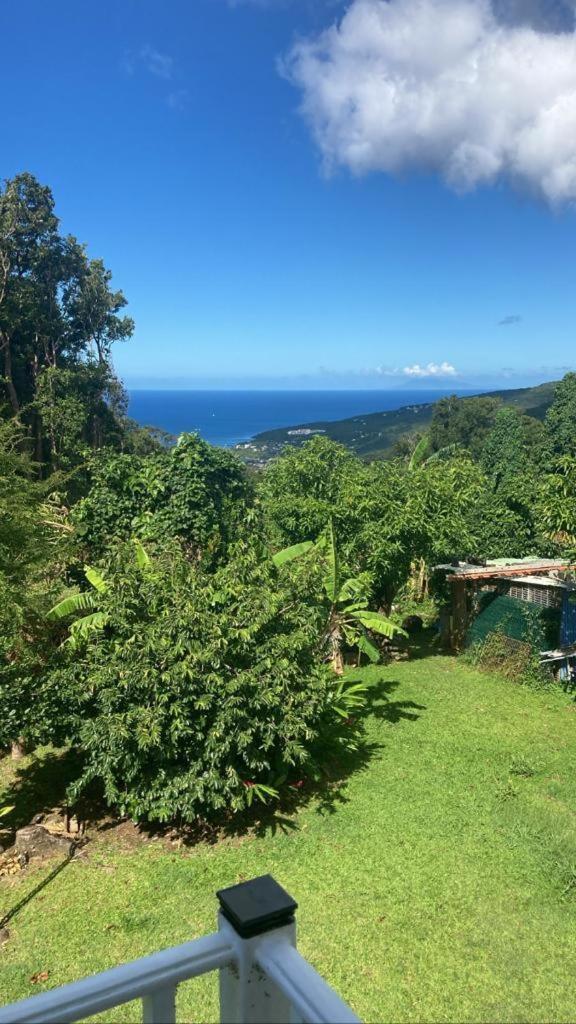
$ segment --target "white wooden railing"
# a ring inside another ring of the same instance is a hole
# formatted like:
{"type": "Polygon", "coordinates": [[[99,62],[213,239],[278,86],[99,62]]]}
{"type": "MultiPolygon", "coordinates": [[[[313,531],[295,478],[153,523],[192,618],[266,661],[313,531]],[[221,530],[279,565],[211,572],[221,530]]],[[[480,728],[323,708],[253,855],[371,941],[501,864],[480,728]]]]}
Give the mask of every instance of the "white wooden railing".
{"type": "Polygon", "coordinates": [[[220,1021],[224,1024],[358,1024],[358,1018],[296,950],[295,901],[268,875],[220,891],[217,895],[220,903],[216,933],[152,955],[0,1009],[0,1024],[69,1024],[136,999],[142,999],[144,1024],[176,1024],[176,993],[178,984],[213,970],[220,972],[220,1021]]]}

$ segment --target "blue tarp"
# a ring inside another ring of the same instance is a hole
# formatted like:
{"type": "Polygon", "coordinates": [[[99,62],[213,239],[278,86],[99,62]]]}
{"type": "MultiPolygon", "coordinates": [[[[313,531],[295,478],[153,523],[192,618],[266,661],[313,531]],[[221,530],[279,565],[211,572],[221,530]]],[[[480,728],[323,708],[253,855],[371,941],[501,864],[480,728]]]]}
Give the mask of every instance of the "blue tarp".
{"type": "Polygon", "coordinates": [[[562,648],[576,643],[576,591],[569,591],[564,594],[563,599],[561,623],[561,637],[560,644],[562,648]]]}

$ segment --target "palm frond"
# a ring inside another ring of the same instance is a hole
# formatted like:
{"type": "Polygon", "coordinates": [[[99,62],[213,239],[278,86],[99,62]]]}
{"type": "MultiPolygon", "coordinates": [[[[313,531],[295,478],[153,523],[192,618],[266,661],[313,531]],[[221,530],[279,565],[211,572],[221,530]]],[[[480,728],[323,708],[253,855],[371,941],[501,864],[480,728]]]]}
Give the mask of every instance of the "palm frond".
{"type": "Polygon", "coordinates": [[[71,634],[75,635],[84,636],[91,631],[101,629],[105,626],[108,619],[107,614],[101,611],[96,611],[78,619],[71,625],[70,630],[71,634]]]}
{"type": "Polygon", "coordinates": [[[366,583],[364,579],[360,577],[350,577],[341,585],[339,597],[341,601],[346,601],[350,600],[359,601],[361,600],[363,604],[367,603],[366,583]]]}
{"type": "Polygon", "coordinates": [[[361,653],[365,654],[367,656],[371,663],[376,664],[380,661],[380,653],[377,647],[370,641],[366,635],[361,635],[357,641],[357,646],[361,653]]]}

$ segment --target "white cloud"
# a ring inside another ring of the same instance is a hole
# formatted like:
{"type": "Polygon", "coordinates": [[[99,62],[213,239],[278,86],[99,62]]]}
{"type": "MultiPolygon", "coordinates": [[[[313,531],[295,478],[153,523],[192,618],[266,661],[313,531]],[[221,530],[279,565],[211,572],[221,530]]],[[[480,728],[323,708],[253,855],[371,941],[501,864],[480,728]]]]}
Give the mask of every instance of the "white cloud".
{"type": "Polygon", "coordinates": [[[168,80],[172,77],[174,68],[174,59],[170,56],[159,51],[149,45],[145,45],[140,51],[139,56],[146,69],[155,76],[163,79],[168,80]]]}
{"type": "Polygon", "coordinates": [[[457,372],[454,366],[445,361],[440,364],[430,362],[424,366],[417,363],[403,368],[402,373],[405,376],[415,378],[429,378],[433,377],[440,378],[453,377],[457,376],[457,372]]]}
{"type": "Polygon", "coordinates": [[[533,14],[551,0],[532,3],[531,25],[498,18],[488,0],[353,0],[341,21],[314,38],[296,43],[283,67],[303,93],[302,109],[311,126],[329,169],[342,164],[356,174],[378,171],[393,173],[416,168],[436,170],[457,190],[467,190],[504,176],[543,195],[551,204],[576,200],[576,34],[573,17],[570,30],[555,32],[538,26],[533,14]]]}
{"type": "Polygon", "coordinates": [[[381,376],[406,377],[414,379],[435,378],[452,378],[458,376],[458,372],[454,366],[446,361],[440,363],[430,362],[425,365],[415,364],[401,368],[394,368],[378,367],[376,371],[377,375],[381,376]]]}
{"type": "Polygon", "coordinates": [[[160,52],[147,43],[137,51],[126,51],[120,62],[121,70],[129,77],[133,76],[141,67],[154,76],[168,81],[173,77],[175,65],[174,58],[167,54],[160,52]]]}

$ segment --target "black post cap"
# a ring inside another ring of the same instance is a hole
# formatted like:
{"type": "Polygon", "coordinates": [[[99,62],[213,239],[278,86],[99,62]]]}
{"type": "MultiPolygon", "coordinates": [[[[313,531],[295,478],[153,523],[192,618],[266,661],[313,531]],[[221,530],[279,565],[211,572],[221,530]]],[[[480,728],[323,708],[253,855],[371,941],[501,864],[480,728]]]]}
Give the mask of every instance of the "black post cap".
{"type": "Polygon", "coordinates": [[[219,901],[222,913],[242,938],[250,938],[273,929],[287,925],[293,921],[297,904],[293,899],[275,880],[272,875],[268,874],[221,890],[216,893],[219,901]]]}

